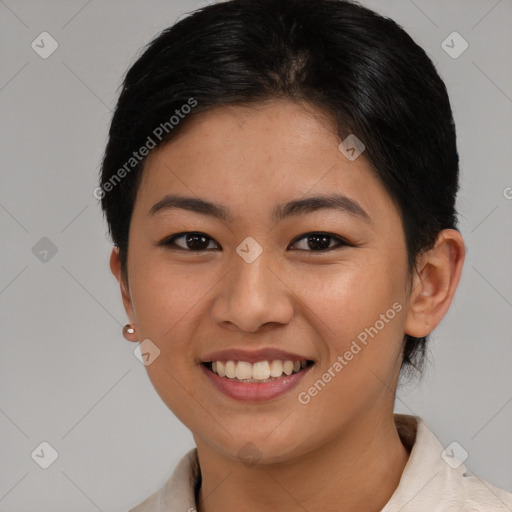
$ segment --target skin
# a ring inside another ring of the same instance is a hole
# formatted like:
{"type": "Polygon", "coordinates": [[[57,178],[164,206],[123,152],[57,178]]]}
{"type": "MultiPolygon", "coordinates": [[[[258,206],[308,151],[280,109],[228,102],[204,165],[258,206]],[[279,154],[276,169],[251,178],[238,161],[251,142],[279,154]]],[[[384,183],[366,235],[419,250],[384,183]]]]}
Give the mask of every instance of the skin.
{"type": "Polygon", "coordinates": [[[111,270],[118,280],[128,318],[136,330],[132,341],[150,339],[162,352],[146,370],[162,400],[191,431],[197,444],[203,482],[197,499],[199,512],[283,510],[378,511],[390,500],[409,457],[393,423],[393,407],[400,367],[404,332],[416,336],[428,335],[445,315],[458,285],[464,258],[464,242],[456,230],[441,231],[435,248],[420,257],[413,277],[408,273],[406,247],[400,213],[363,155],[351,162],[337,149],[341,141],[330,118],[311,106],[276,99],[253,107],[219,107],[197,116],[178,137],[149,154],[134,207],[129,236],[127,284],[122,277],[118,250],[111,251],[111,270]],[[273,347],[297,353],[316,362],[296,388],[273,400],[257,403],[241,402],[220,394],[203,374],[198,362],[209,352],[233,347],[250,349],[273,347]],[[332,209],[322,209],[274,222],[269,215],[276,204],[335,191],[349,197],[365,210],[370,220],[332,209]],[[350,346],[352,341],[398,301],[402,309],[306,406],[296,396],[313,385],[350,346]],[[229,223],[188,210],[172,209],[150,217],[150,208],[168,193],[197,196],[226,206],[235,218],[229,223]],[[183,238],[175,242],[185,249],[157,246],[166,236],[194,230],[210,236],[209,249],[194,253],[183,238]],[[248,264],[235,250],[248,235],[254,238],[264,250],[256,260],[248,264]],[[333,234],[329,250],[323,252],[308,245],[306,234],[319,231],[333,234]],[[241,455],[249,444],[260,459],[250,465],[241,455]],[[354,245],[338,245],[337,235],[354,245]]]}

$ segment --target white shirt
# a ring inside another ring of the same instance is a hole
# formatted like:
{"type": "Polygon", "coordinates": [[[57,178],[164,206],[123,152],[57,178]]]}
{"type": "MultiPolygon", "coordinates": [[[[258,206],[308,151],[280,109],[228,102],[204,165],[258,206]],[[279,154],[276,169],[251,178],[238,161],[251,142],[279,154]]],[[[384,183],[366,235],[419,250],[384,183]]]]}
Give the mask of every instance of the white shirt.
{"type": "MultiPolygon", "coordinates": [[[[421,418],[415,416],[395,414],[394,419],[400,438],[409,451],[410,455],[397,488],[381,512],[512,512],[512,494],[496,487],[476,476],[468,474],[465,465],[454,457],[454,450],[444,451],[443,446],[421,418]]],[[[171,476],[162,487],[129,512],[194,512],[196,508],[196,490],[200,480],[200,470],[196,447],[182,457],[171,476]]]]}

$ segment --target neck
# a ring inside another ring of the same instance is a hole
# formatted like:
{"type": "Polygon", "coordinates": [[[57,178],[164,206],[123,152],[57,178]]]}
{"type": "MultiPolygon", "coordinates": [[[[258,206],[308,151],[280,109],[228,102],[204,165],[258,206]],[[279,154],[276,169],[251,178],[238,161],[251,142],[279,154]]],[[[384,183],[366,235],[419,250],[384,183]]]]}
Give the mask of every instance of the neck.
{"type": "Polygon", "coordinates": [[[285,463],[246,465],[237,460],[225,457],[200,440],[196,439],[202,477],[202,482],[197,504],[199,512],[238,512],[242,510],[249,512],[257,512],[277,509],[283,512],[295,512],[299,509],[332,512],[342,510],[346,512],[359,511],[378,512],[384,507],[397,487],[409,455],[400,440],[391,414],[384,419],[369,418],[345,429],[342,434],[338,435],[317,449],[285,463]]]}

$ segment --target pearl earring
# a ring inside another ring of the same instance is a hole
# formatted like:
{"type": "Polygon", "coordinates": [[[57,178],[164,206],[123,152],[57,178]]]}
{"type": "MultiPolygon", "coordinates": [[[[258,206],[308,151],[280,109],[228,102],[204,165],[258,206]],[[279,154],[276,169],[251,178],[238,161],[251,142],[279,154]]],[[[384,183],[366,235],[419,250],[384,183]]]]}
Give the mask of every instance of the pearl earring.
{"type": "Polygon", "coordinates": [[[135,341],[129,338],[129,335],[133,335],[135,332],[135,328],[130,324],[126,324],[123,328],[122,333],[123,331],[123,336],[129,341],[135,341]]]}

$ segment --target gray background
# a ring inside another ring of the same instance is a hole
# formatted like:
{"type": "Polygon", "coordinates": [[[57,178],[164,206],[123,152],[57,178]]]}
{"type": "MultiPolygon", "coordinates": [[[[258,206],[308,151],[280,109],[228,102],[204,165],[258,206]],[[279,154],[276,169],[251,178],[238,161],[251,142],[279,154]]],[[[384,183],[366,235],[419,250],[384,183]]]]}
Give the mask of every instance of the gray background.
{"type": "MultiPolygon", "coordinates": [[[[143,365],[133,355],[135,344],[126,342],[120,333],[126,319],[115,279],[107,267],[111,247],[97,202],[92,195],[121,78],[145,43],[180,16],[204,3],[184,0],[74,1],[0,0],[1,67],[0,84],[2,174],[0,196],[1,251],[0,284],[1,327],[0,388],[1,463],[0,468],[0,511],[125,511],[145,498],[167,479],[180,456],[194,444],[191,435],[164,405],[152,387],[143,365]],[[46,471],[34,462],[30,454],[44,440],[57,450],[59,457],[46,471]],[[42,31],[48,31],[60,46],[48,59],[42,59],[30,46],[42,31]],[[58,248],[42,262],[31,249],[44,236],[58,248]]],[[[430,357],[433,363],[420,383],[401,387],[397,400],[397,411],[423,416],[445,446],[455,440],[470,453],[466,465],[478,475],[512,492],[512,270],[512,199],[511,147],[512,75],[512,0],[471,0],[376,0],[362,2],[399,22],[430,55],[449,89],[457,125],[462,174],[461,191],[458,202],[468,254],[462,280],[451,310],[433,336],[430,357]],[[455,30],[469,43],[469,48],[455,60],[440,45],[455,30]]]]}

